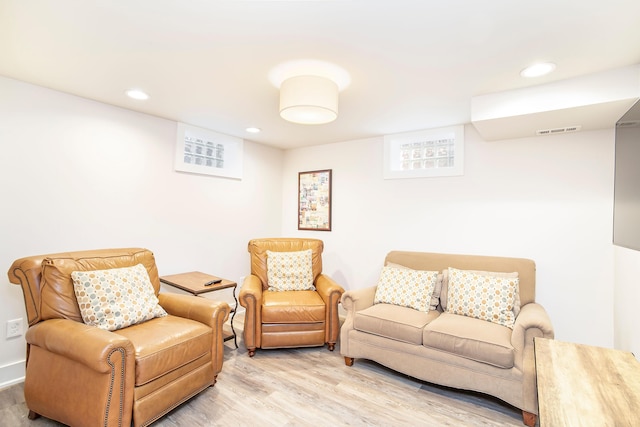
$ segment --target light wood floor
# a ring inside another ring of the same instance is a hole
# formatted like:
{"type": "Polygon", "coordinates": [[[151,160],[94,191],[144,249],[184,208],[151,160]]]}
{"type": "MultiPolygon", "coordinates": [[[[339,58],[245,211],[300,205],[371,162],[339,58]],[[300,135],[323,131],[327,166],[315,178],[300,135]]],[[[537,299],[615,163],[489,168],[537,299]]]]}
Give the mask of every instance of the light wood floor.
{"type": "MultiPolygon", "coordinates": [[[[419,426],[523,426],[520,411],[494,398],[481,394],[440,387],[402,375],[367,360],[357,359],[353,367],[346,367],[337,347],[332,353],[325,348],[258,350],[253,358],[249,358],[240,338],[240,348],[236,350],[232,340],[225,343],[225,360],[216,385],[204,391],[158,421],[153,427],[241,426],[419,426]]],[[[33,421],[28,420],[22,383],[0,390],[0,427],[39,426],[62,426],[43,417],[33,421]]],[[[241,322],[235,322],[237,331],[241,322]]]]}

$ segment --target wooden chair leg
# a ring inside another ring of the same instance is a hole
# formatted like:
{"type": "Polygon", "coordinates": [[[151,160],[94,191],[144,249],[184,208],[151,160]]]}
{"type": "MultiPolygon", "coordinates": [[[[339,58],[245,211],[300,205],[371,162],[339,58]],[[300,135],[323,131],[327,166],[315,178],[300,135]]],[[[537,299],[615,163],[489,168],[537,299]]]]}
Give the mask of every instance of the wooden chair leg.
{"type": "Polygon", "coordinates": [[[328,347],[329,351],[334,351],[335,347],[335,343],[328,343],[328,347]]]}
{"type": "Polygon", "coordinates": [[[523,422],[526,426],[530,427],[534,427],[536,423],[537,419],[537,415],[523,410],[522,412],[523,422]]]}
{"type": "Polygon", "coordinates": [[[348,357],[344,357],[345,361],[345,365],[348,366],[353,366],[354,362],[355,359],[353,358],[348,357]]]}
{"type": "Polygon", "coordinates": [[[28,419],[33,420],[34,420],[40,417],[41,416],[37,413],[31,410],[29,410],[28,413],[28,419]]]}
{"type": "Polygon", "coordinates": [[[248,353],[249,357],[253,357],[255,354],[256,349],[254,348],[252,349],[248,349],[248,353]]]}

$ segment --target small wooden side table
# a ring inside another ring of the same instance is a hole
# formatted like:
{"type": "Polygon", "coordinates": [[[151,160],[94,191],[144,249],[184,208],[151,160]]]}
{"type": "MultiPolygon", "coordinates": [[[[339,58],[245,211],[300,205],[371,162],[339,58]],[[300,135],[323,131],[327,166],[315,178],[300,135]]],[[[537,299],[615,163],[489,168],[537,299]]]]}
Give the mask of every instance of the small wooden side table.
{"type": "Polygon", "coordinates": [[[537,337],[534,340],[535,361],[536,365],[540,422],[540,427],[575,426],[638,426],[640,421],[638,410],[640,406],[640,364],[631,353],[618,350],[571,343],[537,337]]]}
{"type": "Polygon", "coordinates": [[[233,324],[238,302],[236,294],[237,283],[226,279],[200,272],[196,271],[170,275],[160,277],[161,282],[190,293],[195,296],[199,296],[205,293],[218,291],[229,288],[233,288],[233,296],[235,303],[235,307],[231,309],[231,315],[230,324],[232,333],[224,336],[224,342],[233,338],[235,347],[238,348],[237,342],[237,338],[233,324]],[[209,285],[204,285],[207,283],[220,280],[221,282],[209,285]]]}

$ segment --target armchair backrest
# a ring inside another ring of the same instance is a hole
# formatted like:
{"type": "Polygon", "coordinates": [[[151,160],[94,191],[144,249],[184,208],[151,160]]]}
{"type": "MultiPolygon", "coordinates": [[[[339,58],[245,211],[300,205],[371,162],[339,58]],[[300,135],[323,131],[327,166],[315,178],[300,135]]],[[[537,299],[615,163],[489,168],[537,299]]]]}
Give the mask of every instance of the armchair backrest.
{"type": "Polygon", "coordinates": [[[108,249],[60,253],[27,257],[15,260],[8,272],[9,282],[22,285],[29,326],[33,325],[42,320],[57,318],[65,318],[83,322],[75,295],[71,275],[72,271],[100,270],[134,266],[138,264],[144,265],[148,273],[156,294],[159,294],[160,284],[159,277],[153,253],[147,249],[139,248],[127,248],[123,249],[108,249]]]}
{"type": "Polygon", "coordinates": [[[292,252],[312,249],[312,268],[314,281],[322,273],[322,263],[323,241],[318,239],[292,238],[265,238],[263,239],[254,239],[249,241],[248,248],[251,258],[251,274],[260,278],[264,290],[268,289],[267,268],[267,250],[274,252],[292,252]]]}

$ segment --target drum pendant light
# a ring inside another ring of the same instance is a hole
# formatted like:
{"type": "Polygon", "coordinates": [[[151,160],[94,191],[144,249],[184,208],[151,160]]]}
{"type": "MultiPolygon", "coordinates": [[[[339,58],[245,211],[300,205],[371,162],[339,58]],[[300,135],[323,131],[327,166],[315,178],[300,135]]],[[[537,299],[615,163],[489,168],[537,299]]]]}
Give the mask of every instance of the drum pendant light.
{"type": "Polygon", "coordinates": [[[325,77],[310,75],[302,75],[288,78],[281,83],[280,90],[280,116],[284,119],[291,122],[302,124],[322,124],[332,122],[337,118],[338,112],[338,97],[339,89],[337,84],[333,81],[325,77]]]}

